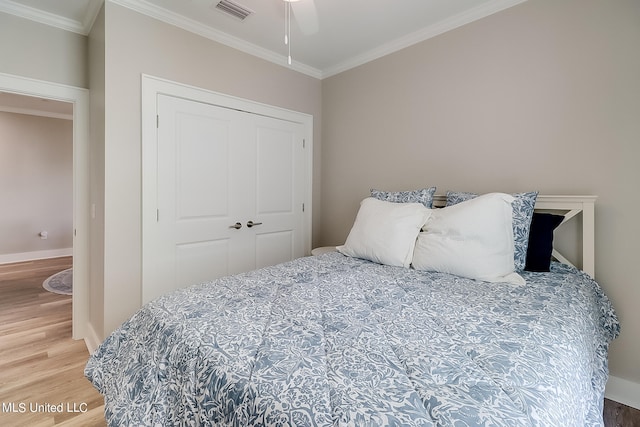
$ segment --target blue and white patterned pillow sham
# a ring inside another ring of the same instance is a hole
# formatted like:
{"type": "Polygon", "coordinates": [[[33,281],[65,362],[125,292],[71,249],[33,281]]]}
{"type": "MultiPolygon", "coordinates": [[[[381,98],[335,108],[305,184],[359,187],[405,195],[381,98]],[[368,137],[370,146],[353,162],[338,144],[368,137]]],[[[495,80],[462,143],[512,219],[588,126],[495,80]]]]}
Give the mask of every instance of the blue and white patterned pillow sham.
{"type": "Polygon", "coordinates": [[[437,187],[431,187],[429,188],[424,188],[419,190],[401,191],[393,192],[383,191],[375,189],[370,189],[370,196],[380,200],[398,203],[421,203],[426,207],[431,209],[433,206],[433,197],[437,187]]]}
{"type": "MultiPolygon", "coordinates": [[[[538,193],[538,192],[513,193],[512,195],[515,199],[512,204],[513,212],[514,256],[514,265],[517,272],[524,270],[525,266],[531,222],[538,193]]],[[[446,206],[451,206],[476,197],[478,194],[466,192],[457,192],[447,191],[446,196],[446,206]]]]}

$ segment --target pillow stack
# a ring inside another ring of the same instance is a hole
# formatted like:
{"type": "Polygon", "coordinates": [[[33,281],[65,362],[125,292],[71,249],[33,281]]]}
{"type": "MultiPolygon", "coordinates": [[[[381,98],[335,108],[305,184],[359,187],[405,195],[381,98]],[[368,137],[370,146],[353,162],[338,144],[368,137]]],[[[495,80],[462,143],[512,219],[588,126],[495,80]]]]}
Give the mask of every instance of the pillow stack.
{"type": "MultiPolygon", "coordinates": [[[[479,196],[472,193],[447,192],[447,204],[445,208],[432,209],[434,187],[419,190],[400,192],[390,192],[371,190],[371,197],[362,201],[356,219],[344,245],[337,247],[338,251],[348,256],[360,258],[383,264],[428,271],[437,271],[483,281],[524,284],[524,279],[517,273],[529,266],[532,249],[528,242],[537,192],[512,194],[492,193],[479,196]]],[[[537,255],[536,271],[544,271],[550,238],[559,221],[554,216],[538,218],[539,227],[544,229],[544,240],[536,239],[537,255]]]]}
{"type": "Polygon", "coordinates": [[[338,251],[348,256],[370,260],[382,264],[404,267],[410,267],[416,239],[421,229],[431,214],[431,210],[420,203],[397,203],[384,201],[370,197],[362,201],[353,226],[344,245],[336,247],[338,251]]]}
{"type": "MultiPolygon", "coordinates": [[[[524,193],[516,193],[511,195],[515,198],[512,203],[512,222],[514,241],[514,262],[516,271],[521,271],[525,268],[527,250],[530,231],[530,226],[538,193],[536,192],[528,192],[524,193]]],[[[446,205],[448,207],[478,197],[476,193],[458,192],[454,192],[448,191],[446,196],[447,200],[446,205]]]]}
{"type": "Polygon", "coordinates": [[[554,230],[564,221],[564,216],[547,213],[536,213],[533,214],[526,258],[525,270],[535,272],[549,272],[553,250],[553,244],[554,230]]]}
{"type": "Polygon", "coordinates": [[[515,272],[514,257],[514,243],[512,222],[512,204],[514,197],[501,193],[492,193],[476,197],[462,203],[440,209],[434,210],[419,236],[416,243],[412,265],[416,270],[437,271],[489,282],[507,282],[517,284],[524,284],[524,279],[515,272]]]}
{"type": "Polygon", "coordinates": [[[426,188],[417,190],[393,192],[383,191],[375,189],[370,190],[371,197],[381,200],[398,203],[420,203],[428,208],[432,208],[433,204],[433,198],[437,187],[426,188]]]}

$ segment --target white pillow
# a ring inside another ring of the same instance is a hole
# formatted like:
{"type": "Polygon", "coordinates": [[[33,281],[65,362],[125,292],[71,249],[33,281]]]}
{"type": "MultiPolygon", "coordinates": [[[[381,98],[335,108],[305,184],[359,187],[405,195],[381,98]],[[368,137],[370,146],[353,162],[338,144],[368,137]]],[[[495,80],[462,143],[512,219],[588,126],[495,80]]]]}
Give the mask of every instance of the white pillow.
{"type": "Polygon", "coordinates": [[[348,256],[365,259],[387,265],[409,267],[413,256],[413,251],[418,234],[429,217],[431,210],[419,203],[396,203],[384,201],[369,197],[362,201],[356,219],[344,245],[336,247],[338,251],[348,256]]]}
{"type": "Polygon", "coordinates": [[[452,206],[434,210],[417,239],[412,264],[415,269],[448,273],[468,278],[491,282],[508,282],[516,284],[525,284],[524,279],[515,272],[514,259],[514,249],[511,202],[515,199],[511,195],[500,193],[490,193],[452,206]]]}

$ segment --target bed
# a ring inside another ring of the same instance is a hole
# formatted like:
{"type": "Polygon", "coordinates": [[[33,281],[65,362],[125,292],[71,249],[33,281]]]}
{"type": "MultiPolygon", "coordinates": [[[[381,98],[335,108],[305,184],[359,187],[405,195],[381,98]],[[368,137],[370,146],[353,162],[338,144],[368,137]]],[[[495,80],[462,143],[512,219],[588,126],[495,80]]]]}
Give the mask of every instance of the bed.
{"type": "MultiPolygon", "coordinates": [[[[148,303],[105,340],[89,359],[84,373],[105,398],[105,415],[108,425],[287,426],[601,426],[604,389],[607,380],[607,346],[619,334],[619,324],[611,304],[593,277],[593,197],[537,196],[536,208],[563,212],[564,218],[582,217],[582,269],[556,261],[549,261],[548,271],[517,270],[520,280],[501,281],[479,280],[435,270],[393,265],[346,255],[344,250],[308,257],[178,290],[148,303]]],[[[447,204],[446,197],[430,196],[430,209],[447,204]]],[[[556,252],[554,258],[567,260],[556,252]]]]}

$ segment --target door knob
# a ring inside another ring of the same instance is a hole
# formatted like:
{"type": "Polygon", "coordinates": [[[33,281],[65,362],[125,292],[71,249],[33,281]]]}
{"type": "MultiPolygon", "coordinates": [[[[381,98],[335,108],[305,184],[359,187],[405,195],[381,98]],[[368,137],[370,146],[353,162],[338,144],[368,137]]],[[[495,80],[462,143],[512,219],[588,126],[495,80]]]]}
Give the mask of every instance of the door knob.
{"type": "Polygon", "coordinates": [[[247,227],[251,228],[251,227],[255,226],[260,225],[263,223],[261,222],[255,222],[255,223],[252,221],[248,221],[247,223],[247,227]]]}
{"type": "Polygon", "coordinates": [[[240,222],[237,222],[233,225],[229,226],[229,228],[239,229],[243,226],[242,225],[240,222]]]}

